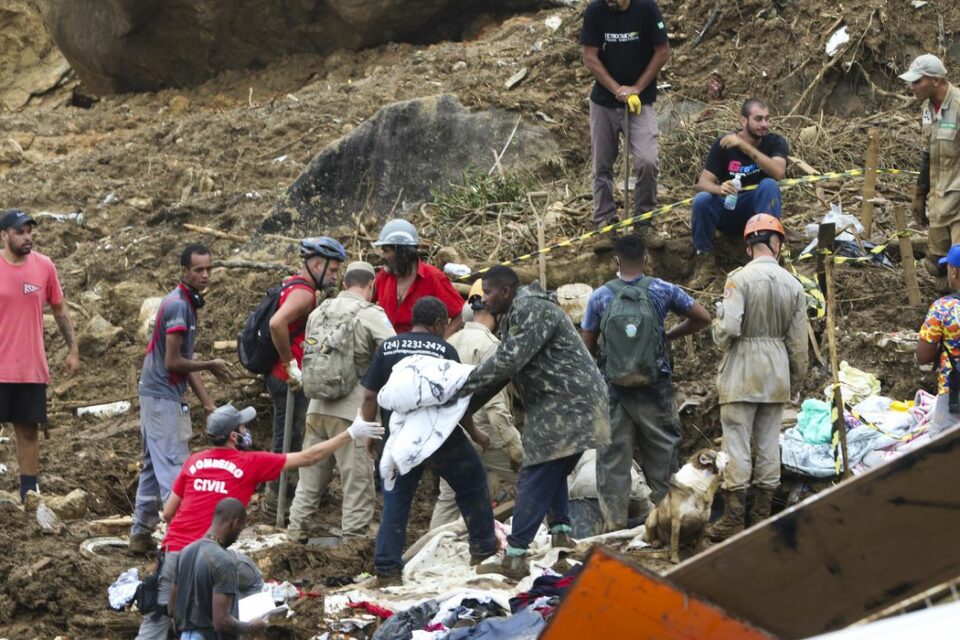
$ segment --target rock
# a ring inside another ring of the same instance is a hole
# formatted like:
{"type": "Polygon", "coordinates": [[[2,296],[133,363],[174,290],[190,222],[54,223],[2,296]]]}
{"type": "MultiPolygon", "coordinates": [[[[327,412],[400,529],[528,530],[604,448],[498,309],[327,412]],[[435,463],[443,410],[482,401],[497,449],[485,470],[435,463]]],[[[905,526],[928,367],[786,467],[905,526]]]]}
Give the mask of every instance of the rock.
{"type": "Polygon", "coordinates": [[[467,63],[461,59],[452,65],[452,71],[457,72],[463,70],[467,68],[467,63]]]}
{"type": "Polygon", "coordinates": [[[62,520],[75,520],[83,518],[87,512],[87,503],[88,495],[86,491],[78,488],[72,491],[65,496],[43,496],[43,502],[62,520]]]}
{"type": "Polygon", "coordinates": [[[80,333],[78,343],[81,354],[86,357],[95,356],[101,356],[118,341],[123,332],[122,328],[114,326],[100,315],[95,314],[80,333]]]}
{"type": "Polygon", "coordinates": [[[806,145],[810,145],[815,144],[820,135],[821,130],[818,125],[814,124],[803,128],[798,134],[798,138],[800,142],[806,145]]]}
{"type": "Polygon", "coordinates": [[[0,504],[17,506],[15,507],[20,508],[21,502],[18,494],[11,492],[0,490],[0,504]]]}
{"type": "MultiPolygon", "coordinates": [[[[273,214],[264,221],[261,230],[267,232],[287,231],[296,218],[298,233],[328,230],[331,224],[350,223],[352,214],[359,211],[375,212],[383,218],[400,198],[397,211],[402,211],[406,202],[417,202],[430,198],[430,186],[462,181],[463,173],[475,168],[486,172],[492,163],[492,149],[502,150],[517,123],[517,114],[498,110],[471,112],[463,107],[455,95],[442,95],[394,103],[384,107],[350,133],[327,146],[309,164],[278,204],[273,214]]],[[[532,166],[558,156],[559,148],[551,132],[536,122],[523,119],[501,161],[505,167],[522,163],[532,166]]]]}
{"type": "Polygon", "coordinates": [[[20,163],[23,159],[24,152],[20,144],[12,138],[8,138],[0,140],[0,165],[12,166],[20,163]]]}
{"type": "Polygon", "coordinates": [[[141,339],[148,342],[152,333],[153,333],[157,312],[162,301],[162,297],[151,297],[144,300],[139,311],[139,327],[137,335],[141,339]]]}
{"type": "Polygon", "coordinates": [[[150,213],[154,207],[155,203],[154,199],[150,197],[133,197],[126,201],[128,205],[138,210],[150,213]]]}
{"type": "Polygon", "coordinates": [[[36,514],[37,521],[41,528],[42,532],[55,534],[60,533],[63,529],[63,523],[54,511],[46,504],[42,502],[37,505],[36,514]]]}
{"type": "Polygon", "coordinates": [[[168,104],[168,107],[170,111],[170,115],[175,116],[175,117],[184,115],[189,111],[190,101],[186,96],[180,95],[176,95],[171,98],[168,104]]]}
{"type": "Polygon", "coordinates": [[[223,70],[257,67],[295,53],[330,53],[338,49],[361,49],[388,42],[458,40],[480,14],[517,13],[539,7],[537,0],[336,0],[292,2],[247,2],[243,0],[89,0],[32,0],[40,9],[49,33],[88,89],[97,94],[153,90],[197,84],[223,70]]]}
{"type": "Polygon", "coordinates": [[[16,110],[27,104],[32,96],[41,94],[57,86],[70,70],[70,66],[46,31],[41,17],[29,0],[4,0],[0,14],[0,77],[3,81],[0,85],[0,109],[16,110]]]}

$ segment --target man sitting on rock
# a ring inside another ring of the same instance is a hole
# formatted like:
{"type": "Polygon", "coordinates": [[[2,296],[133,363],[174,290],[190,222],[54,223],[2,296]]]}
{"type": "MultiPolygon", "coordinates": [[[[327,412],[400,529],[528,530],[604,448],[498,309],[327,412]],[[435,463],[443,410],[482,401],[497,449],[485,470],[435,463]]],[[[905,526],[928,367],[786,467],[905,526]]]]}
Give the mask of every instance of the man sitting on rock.
{"type": "Polygon", "coordinates": [[[695,261],[695,274],[689,286],[698,289],[706,284],[716,265],[712,255],[714,231],[718,229],[726,235],[740,237],[748,219],[759,213],[767,213],[781,218],[781,195],[777,181],[785,178],[788,152],[787,141],[781,136],[770,132],[770,116],[767,104],[759,98],[750,98],[742,104],[739,130],[717,138],[712,145],[696,186],[699,192],[692,202],[692,226],[693,244],[697,254],[695,261]],[[756,185],[756,190],[739,191],[733,181],[739,175],[740,189],[756,185]]]}

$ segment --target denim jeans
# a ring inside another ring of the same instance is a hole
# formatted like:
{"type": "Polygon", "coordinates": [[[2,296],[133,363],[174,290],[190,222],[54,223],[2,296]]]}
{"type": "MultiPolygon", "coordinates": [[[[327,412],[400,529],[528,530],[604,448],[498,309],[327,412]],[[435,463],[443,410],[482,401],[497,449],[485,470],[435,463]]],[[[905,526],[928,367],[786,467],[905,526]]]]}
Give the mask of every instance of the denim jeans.
{"type": "Polygon", "coordinates": [[[487,485],[486,471],[478,454],[460,428],[456,428],[439,449],[423,462],[405,474],[398,477],[392,490],[383,489],[383,507],[376,541],[374,562],[376,574],[380,576],[401,575],[403,567],[403,553],[410,510],[419,481],[426,467],[434,470],[455,490],[456,502],[467,525],[470,554],[476,556],[487,556],[497,550],[491,501],[487,485]]]}
{"type": "Polygon", "coordinates": [[[562,458],[535,465],[521,467],[519,475],[511,534],[506,538],[511,548],[526,549],[532,542],[540,525],[546,517],[550,526],[558,524],[570,525],[568,484],[567,479],[581,457],[582,452],[562,458]]]}
{"type": "Polygon", "coordinates": [[[693,244],[696,250],[706,252],[712,250],[714,230],[719,230],[728,235],[740,237],[749,218],[759,213],[768,213],[778,218],[781,218],[781,196],[778,182],[771,178],[763,178],[755,190],[740,192],[734,210],[726,210],[723,205],[724,196],[718,196],[705,192],[698,193],[694,198],[692,205],[692,228],[693,244]]]}

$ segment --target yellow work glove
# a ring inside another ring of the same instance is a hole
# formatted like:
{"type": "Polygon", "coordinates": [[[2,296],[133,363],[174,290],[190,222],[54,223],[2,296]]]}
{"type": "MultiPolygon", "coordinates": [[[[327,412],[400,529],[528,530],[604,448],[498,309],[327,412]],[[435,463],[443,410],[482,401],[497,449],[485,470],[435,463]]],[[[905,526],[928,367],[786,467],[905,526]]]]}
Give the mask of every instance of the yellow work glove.
{"type": "Polygon", "coordinates": [[[633,114],[640,114],[642,105],[639,96],[634,94],[627,97],[627,104],[629,112],[633,114]]]}

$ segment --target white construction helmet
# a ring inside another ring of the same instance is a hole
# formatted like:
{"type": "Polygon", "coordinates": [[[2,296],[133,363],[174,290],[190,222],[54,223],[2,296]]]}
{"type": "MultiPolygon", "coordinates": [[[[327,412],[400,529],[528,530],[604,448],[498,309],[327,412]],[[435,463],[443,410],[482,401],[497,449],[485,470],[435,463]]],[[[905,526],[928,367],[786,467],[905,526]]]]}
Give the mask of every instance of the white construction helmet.
{"type": "Polygon", "coordinates": [[[420,242],[419,236],[415,227],[409,221],[401,219],[394,219],[387,222],[381,230],[378,240],[372,244],[377,247],[386,245],[403,246],[418,246],[420,242]]]}

